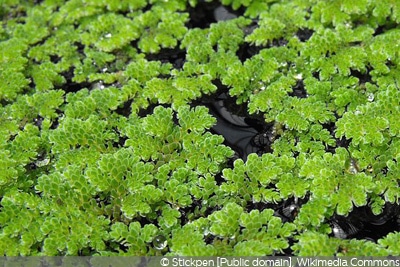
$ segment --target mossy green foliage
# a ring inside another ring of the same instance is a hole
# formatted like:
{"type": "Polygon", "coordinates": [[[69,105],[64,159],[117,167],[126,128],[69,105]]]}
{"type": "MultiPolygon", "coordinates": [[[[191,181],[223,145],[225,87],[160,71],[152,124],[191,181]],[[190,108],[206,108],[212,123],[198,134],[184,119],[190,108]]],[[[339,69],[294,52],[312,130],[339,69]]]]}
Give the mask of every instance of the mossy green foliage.
{"type": "Polygon", "coordinates": [[[190,28],[189,8],[196,6],[198,1],[171,0],[167,1],[46,0],[37,5],[32,1],[5,0],[1,2],[0,57],[0,255],[275,255],[289,248],[297,255],[395,255],[399,253],[399,234],[391,233],[374,243],[362,240],[340,240],[329,236],[328,222],[334,214],[347,215],[356,207],[370,206],[375,214],[381,213],[385,202],[399,203],[399,114],[399,39],[400,5],[398,1],[300,0],[289,1],[223,0],[221,4],[245,11],[243,16],[215,23],[206,28],[190,28]],[[231,169],[226,163],[235,153],[223,144],[224,138],[208,131],[217,122],[204,106],[193,107],[193,101],[217,91],[214,80],[219,80],[240,103],[247,103],[249,114],[262,113],[266,122],[273,122],[281,128],[272,145],[273,152],[259,156],[251,153],[246,162],[237,159],[231,169]],[[284,222],[269,208],[255,209],[284,201],[290,198],[305,201],[293,222],[284,222]],[[184,52],[185,60],[182,68],[176,68],[172,62],[151,60],[166,49],[184,52]],[[242,61],[239,54],[245,45],[254,47],[260,51],[242,61]],[[297,84],[304,84],[305,96],[296,97],[297,84]],[[342,148],[337,139],[349,139],[349,145],[342,148]],[[165,238],[167,247],[153,244],[165,238]]]}

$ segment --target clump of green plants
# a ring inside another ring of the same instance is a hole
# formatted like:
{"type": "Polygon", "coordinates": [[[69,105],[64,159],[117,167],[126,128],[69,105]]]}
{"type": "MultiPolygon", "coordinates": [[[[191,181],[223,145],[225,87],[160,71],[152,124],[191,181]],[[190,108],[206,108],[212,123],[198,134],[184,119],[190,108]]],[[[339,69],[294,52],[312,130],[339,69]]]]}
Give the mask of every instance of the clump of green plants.
{"type": "Polygon", "coordinates": [[[400,139],[399,38],[400,2],[392,1],[305,0],[281,1],[242,0],[202,1],[198,0],[142,1],[57,0],[31,1],[7,0],[1,3],[0,56],[0,253],[7,256],[60,255],[188,255],[193,256],[310,255],[395,255],[400,253],[399,181],[400,139]],[[269,140],[260,142],[262,153],[235,157],[236,147],[231,147],[213,130],[221,118],[212,115],[209,104],[220,94],[227,94],[245,114],[231,111],[234,115],[258,120],[258,130],[269,140]],[[230,15],[221,19],[210,7],[223,7],[230,15]],[[389,229],[372,236],[366,229],[369,225],[389,229]],[[353,214],[361,214],[357,226],[353,214]]]}

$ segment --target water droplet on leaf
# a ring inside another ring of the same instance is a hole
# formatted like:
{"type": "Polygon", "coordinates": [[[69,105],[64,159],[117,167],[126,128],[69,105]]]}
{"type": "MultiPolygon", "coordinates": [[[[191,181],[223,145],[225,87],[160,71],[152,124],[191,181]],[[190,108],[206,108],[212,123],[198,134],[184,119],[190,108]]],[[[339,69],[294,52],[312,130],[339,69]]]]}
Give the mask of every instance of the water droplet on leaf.
{"type": "Polygon", "coordinates": [[[298,73],[300,74],[297,74],[294,76],[296,80],[302,80],[303,78],[302,73],[298,73]]]}
{"type": "Polygon", "coordinates": [[[210,232],[208,228],[209,227],[203,226],[200,228],[200,231],[202,231],[204,236],[206,236],[210,234],[210,232]]]}
{"type": "Polygon", "coordinates": [[[357,161],[355,159],[351,158],[349,163],[348,172],[352,174],[357,174],[359,171],[359,167],[357,161]]]}
{"type": "Polygon", "coordinates": [[[153,245],[155,249],[159,250],[163,250],[167,246],[167,242],[166,238],[162,235],[160,235],[156,236],[153,240],[153,245]]]}
{"type": "Polygon", "coordinates": [[[45,159],[37,161],[36,164],[37,167],[42,167],[48,165],[50,161],[50,158],[45,158],[45,159]]]}
{"type": "Polygon", "coordinates": [[[91,86],[91,90],[98,89],[102,90],[102,89],[106,88],[105,87],[103,83],[103,81],[98,81],[100,82],[95,83],[91,86]]]}

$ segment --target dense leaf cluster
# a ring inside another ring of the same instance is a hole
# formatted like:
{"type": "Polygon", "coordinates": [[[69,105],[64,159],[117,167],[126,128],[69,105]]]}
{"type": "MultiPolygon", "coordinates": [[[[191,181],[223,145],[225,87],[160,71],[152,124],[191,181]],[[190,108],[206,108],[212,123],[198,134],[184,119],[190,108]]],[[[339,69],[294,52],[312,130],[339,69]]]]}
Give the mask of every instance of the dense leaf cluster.
{"type": "Polygon", "coordinates": [[[265,255],[395,255],[400,253],[398,232],[388,233],[376,240],[339,239],[334,235],[330,222],[337,216],[348,216],[354,209],[366,207],[376,216],[383,215],[385,204],[399,204],[400,104],[399,78],[400,1],[305,0],[279,1],[245,0],[223,0],[218,4],[230,12],[230,19],[216,19],[203,27],[193,27],[196,9],[211,2],[178,0],[162,1],[53,0],[33,1],[5,0],[0,5],[0,169],[0,253],[6,255],[265,255]],[[220,92],[228,94],[246,107],[249,115],[262,118],[263,125],[273,124],[270,153],[248,155],[247,160],[237,159],[232,164],[234,151],[224,144],[224,137],[210,131],[217,121],[201,103],[202,98],[220,92]]]}

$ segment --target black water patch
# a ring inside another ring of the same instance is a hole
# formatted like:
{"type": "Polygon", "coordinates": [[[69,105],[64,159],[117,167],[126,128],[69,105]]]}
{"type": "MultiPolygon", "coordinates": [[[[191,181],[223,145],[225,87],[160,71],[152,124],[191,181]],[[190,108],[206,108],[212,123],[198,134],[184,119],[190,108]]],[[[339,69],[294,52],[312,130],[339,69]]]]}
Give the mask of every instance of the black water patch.
{"type": "MultiPolygon", "coordinates": [[[[228,160],[226,164],[226,167],[232,169],[234,168],[234,162],[238,159],[240,159],[240,154],[238,152],[234,151],[234,155],[230,158],[228,160]]],[[[216,179],[217,183],[217,185],[219,185],[225,180],[223,179],[218,181],[218,179],[216,179]]],[[[219,176],[221,176],[220,174],[219,176]]]]}
{"type": "Polygon", "coordinates": [[[312,36],[314,32],[313,30],[306,28],[302,28],[298,30],[295,35],[297,36],[300,41],[304,42],[310,39],[312,36]]]}
{"type": "MultiPolygon", "coordinates": [[[[216,185],[220,186],[222,183],[226,181],[222,174],[222,171],[218,172],[218,173],[214,175],[214,180],[215,178],[216,185]]],[[[232,162],[232,166],[227,166],[225,167],[229,167],[233,168],[233,160],[232,162]]],[[[238,157],[236,158],[234,154],[233,158],[235,158],[235,161],[238,157]]]]}
{"type": "MultiPolygon", "coordinates": [[[[265,46],[257,46],[253,44],[245,42],[240,45],[238,50],[236,53],[237,57],[243,62],[257,54],[263,49],[267,47],[265,46]]],[[[258,26],[258,20],[253,20],[252,23],[243,29],[245,36],[245,37],[251,34],[258,26]]]]}
{"type": "Polygon", "coordinates": [[[210,114],[214,116],[217,120],[217,123],[210,130],[215,134],[222,135],[225,139],[224,144],[233,149],[239,157],[245,160],[250,153],[254,153],[261,154],[270,149],[270,146],[258,143],[254,142],[254,139],[266,129],[267,124],[259,117],[252,117],[248,114],[246,105],[236,105],[236,98],[230,97],[226,92],[218,95],[214,95],[214,99],[211,101],[203,102],[209,109],[210,114]]]}
{"type": "MultiPolygon", "coordinates": [[[[337,138],[335,134],[336,134],[336,127],[335,122],[328,122],[330,123],[326,123],[322,124],[323,129],[324,129],[328,130],[330,134],[335,141],[335,145],[334,147],[327,145],[325,151],[334,154],[336,149],[336,148],[341,147],[348,149],[351,143],[352,139],[348,139],[345,137],[337,138]]],[[[335,115],[337,121],[340,117],[336,114],[335,115]]]]}
{"type": "Polygon", "coordinates": [[[213,94],[205,95],[200,99],[192,101],[191,106],[193,107],[201,105],[208,107],[210,114],[217,119],[217,123],[209,130],[215,134],[224,136],[224,144],[235,151],[235,156],[228,161],[227,165],[232,166],[235,159],[239,158],[246,160],[249,153],[255,153],[259,155],[272,152],[272,144],[275,140],[276,135],[274,132],[274,123],[266,123],[262,114],[249,114],[247,103],[239,104],[236,103],[236,98],[229,95],[229,88],[223,84],[218,80],[213,80],[213,84],[217,87],[217,91],[213,94]]]}
{"type": "Polygon", "coordinates": [[[189,20],[186,25],[189,28],[199,28],[204,29],[209,28],[212,23],[216,23],[222,21],[233,19],[243,15],[246,9],[242,7],[234,11],[230,6],[226,6],[222,5],[219,1],[213,1],[209,2],[205,1],[199,1],[195,7],[190,7],[186,10],[189,12],[189,20]]]}
{"type": "Polygon", "coordinates": [[[282,222],[293,222],[296,218],[301,207],[301,206],[309,200],[309,196],[308,195],[303,198],[300,198],[292,197],[282,201],[270,207],[271,208],[275,210],[274,215],[281,218],[282,222]]]}
{"type": "Polygon", "coordinates": [[[117,141],[113,143],[113,147],[117,148],[121,148],[125,146],[125,143],[129,138],[120,134],[119,133],[118,141],[117,141]]]}
{"type": "Polygon", "coordinates": [[[38,115],[36,118],[33,118],[33,125],[37,126],[41,131],[42,128],[42,123],[44,120],[44,118],[38,115]]]}
{"type": "Polygon", "coordinates": [[[386,63],[385,61],[385,65],[389,68],[392,69],[397,67],[396,63],[397,64],[398,63],[393,62],[391,58],[387,58],[386,63]]]}
{"type": "Polygon", "coordinates": [[[256,152],[255,153],[260,156],[263,154],[267,153],[271,153],[273,152],[272,147],[273,142],[276,140],[276,136],[273,132],[273,126],[271,125],[268,129],[267,131],[256,134],[251,140],[251,144],[255,147],[258,148],[256,152]]]}
{"type": "Polygon", "coordinates": [[[84,56],[85,55],[84,51],[85,45],[84,45],[80,42],[74,41],[76,42],[71,43],[73,44],[71,45],[76,47],[76,51],[82,55],[84,56]]]}
{"type": "Polygon", "coordinates": [[[53,119],[52,118],[50,129],[54,130],[54,129],[58,128],[59,124],[59,119],[63,117],[64,112],[62,110],[58,109],[55,110],[58,115],[58,117],[57,117],[53,119]]]}
{"type": "Polygon", "coordinates": [[[244,43],[240,45],[238,50],[236,53],[237,57],[241,60],[242,63],[246,61],[248,59],[258,54],[261,50],[265,48],[266,47],[260,46],[256,46],[248,43],[244,43]]]}
{"type": "Polygon", "coordinates": [[[279,205],[274,203],[262,201],[258,202],[253,202],[253,201],[251,202],[247,202],[246,209],[245,207],[246,212],[250,213],[253,210],[257,210],[261,212],[266,209],[271,209],[276,210],[279,205]]]}
{"type": "Polygon", "coordinates": [[[400,230],[400,215],[399,217],[400,208],[398,204],[386,203],[381,214],[377,215],[373,214],[371,209],[369,206],[357,207],[347,216],[342,216],[334,215],[330,222],[332,229],[331,237],[332,236],[343,239],[348,239],[353,238],[363,240],[368,240],[376,242],[379,239],[384,237],[388,234],[400,230]]]}
{"type": "Polygon", "coordinates": [[[318,71],[316,71],[312,73],[312,77],[319,80],[320,76],[320,72],[318,71]]]}
{"type": "Polygon", "coordinates": [[[142,118],[143,118],[150,114],[153,114],[154,109],[158,106],[162,106],[163,105],[155,104],[151,104],[149,105],[145,108],[140,108],[137,113],[138,116],[142,118]]]}
{"type": "Polygon", "coordinates": [[[125,117],[129,117],[130,116],[132,112],[131,107],[133,100],[131,99],[125,102],[121,105],[115,110],[116,113],[125,117]]]}
{"type": "Polygon", "coordinates": [[[399,24],[393,21],[392,21],[388,18],[387,17],[386,22],[384,25],[381,25],[376,28],[374,34],[373,32],[373,37],[383,34],[393,29],[396,29],[399,25],[399,24]]]}
{"type": "Polygon", "coordinates": [[[59,63],[62,59],[60,56],[56,55],[50,55],[50,61],[55,64],[59,63]]]}
{"type": "Polygon", "coordinates": [[[211,25],[209,24],[215,23],[217,22],[212,11],[216,9],[216,7],[220,5],[217,1],[210,2],[210,3],[203,1],[199,1],[195,7],[189,7],[187,11],[189,12],[189,20],[186,26],[189,28],[199,28],[203,29],[207,28],[211,25]]]}
{"type": "Polygon", "coordinates": [[[352,221],[347,217],[335,215],[332,219],[330,219],[328,223],[332,231],[330,235],[331,237],[335,237],[340,239],[344,239],[353,238],[360,232],[360,229],[364,228],[363,224],[359,221],[352,221]]]}
{"type": "Polygon", "coordinates": [[[278,39],[273,39],[273,40],[268,42],[268,47],[275,47],[286,46],[288,44],[288,40],[287,40],[284,38],[280,38],[278,39]]]}
{"type": "Polygon", "coordinates": [[[12,101],[9,101],[5,99],[0,99],[0,106],[3,107],[8,106],[6,105],[12,104],[12,101]]]}
{"type": "Polygon", "coordinates": [[[365,85],[365,83],[373,83],[372,78],[369,73],[370,73],[370,69],[367,69],[367,71],[363,73],[357,70],[351,69],[350,74],[350,76],[358,78],[360,86],[361,85],[365,85]]]}
{"type": "Polygon", "coordinates": [[[304,83],[302,79],[299,79],[293,87],[291,93],[289,93],[289,96],[300,98],[307,98],[308,96],[306,89],[304,85],[304,83]]]}
{"type": "MultiPolygon", "coordinates": [[[[12,5],[8,4],[9,9],[7,13],[4,11],[8,10],[5,8],[1,8],[0,11],[0,16],[3,21],[6,22],[9,20],[15,19],[15,23],[16,22],[21,25],[25,25],[26,23],[27,18],[28,14],[27,11],[30,7],[22,7],[20,4],[16,5],[17,4],[12,5]]],[[[2,26],[6,28],[6,25],[2,26]]]]}
{"type": "Polygon", "coordinates": [[[143,13],[144,13],[151,10],[153,6],[152,4],[148,3],[146,3],[148,4],[144,7],[140,9],[143,13]]]}
{"type": "Polygon", "coordinates": [[[75,93],[79,91],[84,88],[90,88],[92,84],[93,83],[85,82],[77,83],[72,81],[72,80],[74,76],[74,67],[70,67],[68,70],[61,73],[59,74],[61,75],[65,78],[66,82],[62,85],[61,84],[60,88],[65,91],[65,94],[70,93],[75,93]]]}
{"type": "Polygon", "coordinates": [[[240,8],[237,10],[233,10],[231,7],[227,6],[220,5],[215,8],[213,13],[214,15],[214,17],[217,22],[222,21],[231,20],[243,15],[246,9],[240,8]]]}
{"type": "Polygon", "coordinates": [[[178,48],[170,49],[165,48],[160,50],[157,54],[146,54],[146,59],[149,61],[159,61],[163,63],[168,63],[172,64],[174,68],[180,70],[183,66],[186,60],[186,52],[185,50],[177,49],[178,48]]]}
{"type": "Polygon", "coordinates": [[[217,118],[217,124],[211,128],[211,131],[216,134],[222,135],[225,139],[224,144],[232,148],[242,159],[246,160],[248,155],[251,153],[257,153],[259,147],[255,147],[252,143],[252,139],[259,133],[256,130],[245,122],[243,117],[238,116],[230,113],[225,110],[223,106],[223,101],[218,101],[209,106],[211,115],[217,118]]]}
{"type": "Polygon", "coordinates": [[[336,139],[336,143],[337,147],[349,148],[351,141],[351,139],[348,139],[344,137],[339,138],[341,139],[337,138],[334,139],[336,139]]]}
{"type": "Polygon", "coordinates": [[[378,26],[375,30],[373,34],[373,37],[383,34],[386,30],[386,25],[380,25],[382,26],[378,26]]]}

